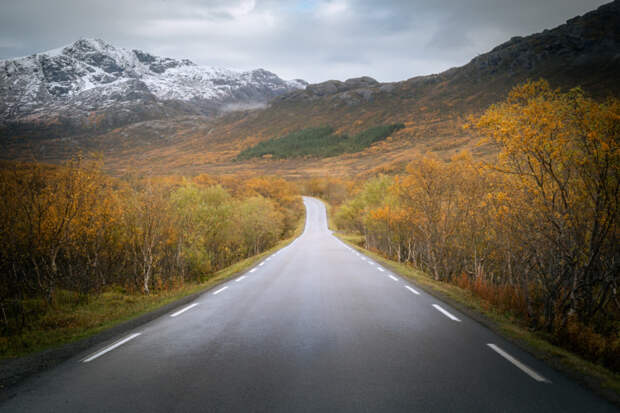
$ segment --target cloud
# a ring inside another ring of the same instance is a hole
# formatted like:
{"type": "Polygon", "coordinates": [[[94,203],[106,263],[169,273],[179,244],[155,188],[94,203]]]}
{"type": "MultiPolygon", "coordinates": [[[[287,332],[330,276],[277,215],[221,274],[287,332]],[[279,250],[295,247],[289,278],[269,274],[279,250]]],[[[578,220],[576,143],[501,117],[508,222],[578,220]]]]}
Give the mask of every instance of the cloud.
{"type": "Polygon", "coordinates": [[[198,63],[239,69],[266,68],[285,78],[301,78],[314,82],[368,75],[383,81],[401,80],[422,74],[436,73],[451,67],[464,64],[477,54],[483,53],[515,35],[525,35],[562,24],[566,19],[593,9],[606,2],[599,0],[436,0],[432,2],[421,0],[301,0],[293,1],[263,0],[108,0],[104,2],[92,0],[0,0],[0,59],[29,54],[71,43],[81,37],[99,37],[122,47],[143,49],[159,55],[190,59],[198,63]]]}
{"type": "Polygon", "coordinates": [[[321,3],[317,8],[317,15],[321,18],[332,18],[345,15],[348,10],[348,5],[346,1],[342,0],[332,0],[321,3]]]}

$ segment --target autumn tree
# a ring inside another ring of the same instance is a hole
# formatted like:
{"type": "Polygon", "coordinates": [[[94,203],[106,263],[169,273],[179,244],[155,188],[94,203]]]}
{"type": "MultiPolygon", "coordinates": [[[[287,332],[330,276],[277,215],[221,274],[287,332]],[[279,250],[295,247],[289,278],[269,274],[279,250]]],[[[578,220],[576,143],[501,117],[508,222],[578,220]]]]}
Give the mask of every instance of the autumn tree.
{"type": "Polygon", "coordinates": [[[617,218],[618,207],[620,155],[618,144],[620,129],[620,102],[615,98],[600,104],[588,98],[578,88],[565,93],[551,89],[544,80],[524,84],[514,89],[506,101],[488,109],[484,115],[471,123],[500,149],[496,170],[511,176],[511,195],[527,206],[527,210],[519,212],[514,218],[525,235],[519,240],[529,251],[529,267],[545,292],[545,327],[551,330],[556,319],[565,324],[569,315],[576,315],[584,322],[588,322],[611,300],[617,302],[618,267],[619,263],[617,218]]]}
{"type": "Polygon", "coordinates": [[[244,200],[239,203],[237,208],[238,220],[238,226],[243,243],[248,255],[255,255],[274,244],[279,237],[283,230],[284,222],[284,217],[277,209],[273,202],[261,196],[256,196],[244,200]]]}

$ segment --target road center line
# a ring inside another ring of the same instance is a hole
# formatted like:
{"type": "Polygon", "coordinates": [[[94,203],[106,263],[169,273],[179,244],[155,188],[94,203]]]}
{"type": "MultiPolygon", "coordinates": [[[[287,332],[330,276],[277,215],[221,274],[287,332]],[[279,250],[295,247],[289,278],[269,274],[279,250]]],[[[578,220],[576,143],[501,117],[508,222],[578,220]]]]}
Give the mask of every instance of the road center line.
{"type": "Polygon", "coordinates": [[[420,295],[420,293],[416,290],[413,288],[409,286],[405,286],[405,288],[409,290],[411,292],[417,295],[420,295]]]}
{"type": "Polygon", "coordinates": [[[229,287],[228,286],[224,286],[226,287],[221,288],[214,292],[213,291],[213,295],[216,295],[225,290],[229,287]]]}
{"type": "Polygon", "coordinates": [[[433,304],[433,307],[442,313],[447,317],[454,321],[460,322],[461,320],[444,309],[440,306],[436,304],[433,304]]]}
{"type": "Polygon", "coordinates": [[[518,360],[500,348],[496,345],[488,342],[487,346],[488,346],[507,360],[538,382],[551,383],[548,379],[540,375],[529,367],[522,363],[518,360]]]}
{"type": "Polygon", "coordinates": [[[377,267],[378,270],[382,272],[386,271],[380,267],[377,267]]]}
{"type": "Polygon", "coordinates": [[[82,360],[83,363],[87,363],[105,354],[110,351],[111,351],[129,341],[141,335],[141,333],[134,333],[127,337],[118,341],[111,345],[82,360]]]}
{"type": "Polygon", "coordinates": [[[194,303],[170,315],[171,317],[175,317],[185,312],[198,305],[198,303],[194,303]]]}
{"type": "Polygon", "coordinates": [[[235,282],[239,282],[246,278],[246,276],[245,275],[238,277],[235,281],[235,282]]]}
{"type": "Polygon", "coordinates": [[[392,275],[389,275],[389,278],[393,279],[392,280],[397,282],[398,280],[398,278],[392,275]]]}

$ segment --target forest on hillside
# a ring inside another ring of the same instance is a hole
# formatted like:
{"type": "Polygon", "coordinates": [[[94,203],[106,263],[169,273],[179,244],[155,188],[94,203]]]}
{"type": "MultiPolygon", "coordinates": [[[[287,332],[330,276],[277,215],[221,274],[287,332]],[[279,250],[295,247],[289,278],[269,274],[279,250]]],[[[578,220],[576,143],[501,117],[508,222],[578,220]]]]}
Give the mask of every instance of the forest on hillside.
{"type": "Polygon", "coordinates": [[[270,139],[259,143],[240,152],[236,159],[243,160],[268,156],[274,159],[282,159],[304,157],[326,158],[348,153],[360,152],[375,143],[384,140],[393,133],[406,127],[401,123],[386,125],[381,125],[369,128],[352,136],[344,134],[339,135],[335,134],[335,130],[330,126],[303,129],[289,134],[283,137],[270,139]]]}

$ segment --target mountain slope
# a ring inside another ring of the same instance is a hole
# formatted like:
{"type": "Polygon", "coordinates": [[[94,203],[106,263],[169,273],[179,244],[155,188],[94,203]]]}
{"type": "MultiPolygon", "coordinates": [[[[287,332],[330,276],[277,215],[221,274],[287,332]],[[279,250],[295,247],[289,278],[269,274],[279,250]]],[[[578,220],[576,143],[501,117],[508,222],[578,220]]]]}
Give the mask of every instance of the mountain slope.
{"type": "Polygon", "coordinates": [[[284,81],[274,74],[262,69],[245,72],[196,65],[190,61],[158,57],[142,51],[118,48],[99,39],[81,39],[69,46],[21,58],[0,61],[0,124],[14,135],[24,130],[43,134],[71,135],[86,131],[90,132],[147,119],[155,119],[188,114],[212,115],[231,106],[255,106],[266,102],[276,96],[306,86],[304,81],[284,81]]]}
{"type": "Polygon", "coordinates": [[[573,18],[559,27],[529,36],[514,38],[485,54],[476,57],[464,66],[451,69],[436,75],[414,77],[406,81],[382,85],[370,78],[351,79],[345,82],[331,81],[309,86],[304,90],[295,91],[275,99],[274,103],[260,116],[269,118],[270,112],[290,112],[294,110],[322,118],[322,122],[328,121],[345,127],[351,116],[342,116],[350,113],[357,118],[370,117],[371,121],[392,120],[402,116],[411,117],[412,122],[423,118],[442,118],[469,113],[480,110],[504,97],[513,86],[528,79],[547,78],[553,86],[565,88],[581,86],[595,96],[620,95],[620,1],[616,0],[580,17],[573,18]]]}
{"type": "Polygon", "coordinates": [[[471,60],[468,64],[434,75],[416,77],[400,82],[382,84],[367,76],[343,82],[332,80],[280,95],[272,100],[265,109],[240,111],[209,119],[198,116],[175,117],[137,123],[100,134],[35,142],[29,141],[28,151],[24,143],[16,139],[4,141],[3,157],[18,158],[32,149],[40,159],[59,160],[78,150],[98,150],[105,153],[110,168],[118,173],[136,166],[159,173],[197,173],[262,172],[277,173],[289,176],[335,174],[362,174],[383,169],[398,168],[421,153],[432,152],[445,157],[463,149],[472,149],[475,155],[484,156],[491,152],[490,148],[476,146],[476,138],[461,129],[463,119],[502,99],[513,86],[528,79],[546,78],[553,86],[565,89],[580,86],[597,98],[620,95],[620,0],[616,0],[582,16],[571,19],[559,27],[529,36],[514,38],[471,60]],[[290,160],[256,159],[240,162],[234,160],[241,151],[262,141],[283,136],[300,129],[331,125],[337,134],[354,134],[374,126],[404,122],[405,127],[386,140],[356,154],[348,154],[326,159],[298,159],[290,160]]]}
{"type": "MultiPolygon", "coordinates": [[[[421,153],[431,152],[447,157],[463,149],[472,150],[478,157],[491,153],[492,148],[476,146],[477,137],[461,129],[465,116],[480,111],[503,98],[512,87],[528,79],[546,78],[553,86],[565,89],[580,86],[595,97],[620,96],[620,1],[616,0],[582,16],[571,19],[557,28],[521,38],[514,38],[475,58],[466,65],[435,75],[416,77],[402,82],[380,83],[368,77],[316,84],[275,98],[266,109],[244,113],[234,113],[214,120],[196,129],[197,125],[177,127],[171,145],[151,144],[146,152],[141,152],[137,165],[144,165],[162,172],[164,165],[180,172],[202,172],[225,173],[231,170],[252,172],[258,170],[290,176],[325,174],[362,174],[401,166],[421,153]],[[375,145],[362,153],[326,159],[233,161],[239,152],[260,142],[306,128],[330,125],[339,133],[353,134],[373,126],[400,123],[407,125],[389,140],[375,145]]],[[[111,167],[126,168],[135,160],[133,152],[127,148],[112,160],[111,167]]],[[[148,125],[144,125],[145,135],[140,135],[145,142],[151,136],[148,125]]],[[[106,147],[104,142],[112,138],[111,134],[100,142],[100,148],[106,147]]]]}

